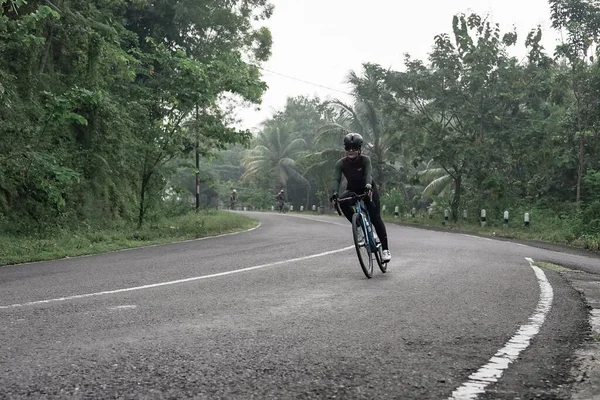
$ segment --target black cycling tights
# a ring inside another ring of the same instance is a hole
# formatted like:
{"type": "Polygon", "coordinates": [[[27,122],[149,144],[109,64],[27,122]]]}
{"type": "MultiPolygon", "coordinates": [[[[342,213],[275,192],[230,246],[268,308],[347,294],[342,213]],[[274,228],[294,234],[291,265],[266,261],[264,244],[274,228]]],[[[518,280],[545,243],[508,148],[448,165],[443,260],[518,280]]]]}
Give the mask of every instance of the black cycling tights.
{"type": "MultiPolygon", "coordinates": [[[[389,250],[387,233],[385,225],[381,217],[381,210],[379,193],[376,189],[373,193],[373,200],[372,202],[365,198],[365,204],[369,214],[372,223],[381,241],[382,246],[382,250],[389,250]]],[[[352,217],[354,213],[351,202],[345,201],[347,202],[340,202],[340,207],[348,220],[352,223],[352,217]]],[[[339,196],[341,198],[349,197],[352,192],[346,191],[339,196]]]]}

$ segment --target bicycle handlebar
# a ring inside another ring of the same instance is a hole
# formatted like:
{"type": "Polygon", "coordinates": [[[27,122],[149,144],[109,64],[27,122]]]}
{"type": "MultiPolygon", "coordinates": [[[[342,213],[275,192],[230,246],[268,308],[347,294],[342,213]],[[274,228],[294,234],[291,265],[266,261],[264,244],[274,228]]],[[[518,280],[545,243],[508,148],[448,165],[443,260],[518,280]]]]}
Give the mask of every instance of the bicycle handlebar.
{"type": "Polygon", "coordinates": [[[335,201],[335,206],[336,210],[341,217],[342,213],[340,208],[339,203],[341,202],[359,200],[363,199],[368,196],[367,195],[366,193],[360,194],[358,194],[352,193],[352,195],[348,197],[342,198],[337,198],[335,201]]]}
{"type": "Polygon", "coordinates": [[[364,198],[367,197],[367,194],[365,193],[357,195],[358,194],[352,194],[351,196],[343,198],[338,198],[337,201],[339,202],[355,200],[359,200],[364,198]]]}

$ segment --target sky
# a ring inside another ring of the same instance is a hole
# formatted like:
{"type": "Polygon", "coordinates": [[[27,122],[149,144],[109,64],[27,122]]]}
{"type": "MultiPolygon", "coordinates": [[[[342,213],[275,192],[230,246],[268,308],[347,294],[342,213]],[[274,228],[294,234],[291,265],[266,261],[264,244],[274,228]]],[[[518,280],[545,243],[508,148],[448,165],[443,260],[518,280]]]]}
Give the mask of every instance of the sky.
{"type": "Polygon", "coordinates": [[[379,0],[270,0],[275,7],[273,16],[262,24],[271,30],[273,36],[272,57],[263,64],[263,78],[269,88],[265,94],[261,105],[239,109],[237,115],[242,121],[240,127],[256,131],[260,123],[283,109],[287,98],[301,95],[350,100],[349,88],[345,81],[350,71],[360,72],[364,62],[377,63],[383,67],[398,70],[403,69],[405,52],[413,58],[426,60],[434,42],[434,35],[452,32],[452,18],[455,14],[475,12],[481,16],[489,15],[491,22],[500,24],[501,34],[517,29],[518,44],[512,54],[522,59],[526,53],[524,42],[528,32],[540,25],[544,36],[542,42],[548,54],[552,55],[560,34],[551,28],[550,7],[547,0],[435,0],[419,1],[379,0]]]}

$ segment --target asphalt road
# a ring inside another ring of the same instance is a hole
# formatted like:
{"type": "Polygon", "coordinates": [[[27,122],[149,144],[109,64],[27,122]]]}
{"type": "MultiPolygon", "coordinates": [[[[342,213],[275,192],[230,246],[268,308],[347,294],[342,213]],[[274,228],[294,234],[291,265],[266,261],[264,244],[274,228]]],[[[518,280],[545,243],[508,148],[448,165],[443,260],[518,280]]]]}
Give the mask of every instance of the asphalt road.
{"type": "Polygon", "coordinates": [[[589,314],[581,295],[559,273],[531,266],[529,260],[544,260],[600,273],[600,259],[467,235],[387,225],[393,259],[385,275],[378,270],[370,281],[362,274],[352,243],[350,224],[341,217],[245,213],[262,221],[258,228],[239,234],[56,261],[0,267],[0,398],[112,398],[177,399],[351,398],[380,399],[517,398],[568,399],[571,393],[573,354],[589,334],[589,314]]]}

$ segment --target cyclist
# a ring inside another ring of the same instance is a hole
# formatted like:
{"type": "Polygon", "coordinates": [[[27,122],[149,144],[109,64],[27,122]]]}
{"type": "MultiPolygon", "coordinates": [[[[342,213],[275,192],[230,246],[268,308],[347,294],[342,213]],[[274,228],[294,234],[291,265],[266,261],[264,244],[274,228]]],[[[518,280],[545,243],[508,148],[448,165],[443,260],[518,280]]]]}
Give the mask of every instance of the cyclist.
{"type": "Polygon", "coordinates": [[[284,191],[282,188],[276,197],[276,198],[278,202],[278,208],[279,212],[283,212],[284,211],[285,195],[284,191]]]}
{"type": "Polygon", "coordinates": [[[233,189],[231,194],[230,197],[230,209],[234,211],[235,207],[237,200],[237,193],[236,189],[233,189]]]}
{"type": "MultiPolygon", "coordinates": [[[[372,177],[372,165],[369,157],[361,153],[363,139],[361,135],[357,133],[348,133],[343,140],[345,152],[345,156],[336,162],[334,169],[334,189],[330,200],[335,204],[338,197],[345,197],[349,196],[351,191],[357,194],[369,193],[369,197],[365,199],[365,204],[370,216],[371,221],[381,242],[382,248],[382,260],[388,263],[391,259],[391,254],[388,245],[388,239],[385,225],[381,217],[380,198],[376,185],[372,177]],[[342,174],[344,175],[347,181],[347,190],[340,196],[338,195],[342,174]]],[[[341,202],[340,207],[346,218],[351,222],[354,211],[350,202],[341,202]]]]}

